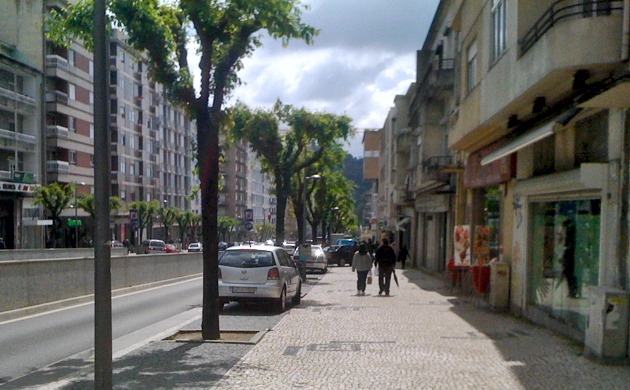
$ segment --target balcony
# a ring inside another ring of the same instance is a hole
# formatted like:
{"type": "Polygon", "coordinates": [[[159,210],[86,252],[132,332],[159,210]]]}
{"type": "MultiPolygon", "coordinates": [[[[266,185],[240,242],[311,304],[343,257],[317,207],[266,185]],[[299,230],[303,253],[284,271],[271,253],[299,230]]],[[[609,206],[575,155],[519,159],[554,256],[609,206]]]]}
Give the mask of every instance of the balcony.
{"type": "Polygon", "coordinates": [[[35,151],[35,147],[37,143],[37,138],[34,136],[24,134],[4,129],[0,129],[0,148],[9,149],[13,149],[30,152],[35,151]]]}
{"type": "Polygon", "coordinates": [[[67,59],[64,58],[58,55],[47,55],[46,58],[46,62],[45,66],[48,68],[60,69],[66,71],[69,69],[69,65],[67,59]]]}
{"type": "Polygon", "coordinates": [[[35,111],[36,105],[35,99],[29,96],[16,92],[0,87],[0,107],[5,109],[11,111],[15,110],[20,113],[29,114],[35,111]]]}
{"type": "Polygon", "coordinates": [[[444,183],[448,182],[450,178],[450,174],[445,172],[444,173],[444,169],[452,166],[453,162],[452,156],[434,156],[426,159],[423,163],[423,179],[427,180],[431,180],[444,183]]]}
{"type": "Polygon", "coordinates": [[[574,0],[561,0],[553,3],[534,24],[523,36],[519,41],[520,49],[520,54],[523,55],[528,51],[550,30],[555,26],[561,23],[588,18],[617,14],[621,14],[623,10],[623,1],[612,1],[590,0],[578,2],[574,0]]]}
{"type": "Polygon", "coordinates": [[[69,135],[69,131],[67,127],[65,127],[57,125],[48,125],[47,128],[47,136],[48,138],[52,138],[67,139],[69,135]]]}
{"type": "Polygon", "coordinates": [[[59,91],[56,91],[52,92],[46,93],[46,103],[57,103],[65,105],[68,105],[69,100],[68,95],[69,94],[59,91]]]}
{"type": "Polygon", "coordinates": [[[69,163],[65,161],[54,160],[51,160],[47,161],[47,173],[68,174],[69,172],[69,168],[70,164],[69,163]]]}

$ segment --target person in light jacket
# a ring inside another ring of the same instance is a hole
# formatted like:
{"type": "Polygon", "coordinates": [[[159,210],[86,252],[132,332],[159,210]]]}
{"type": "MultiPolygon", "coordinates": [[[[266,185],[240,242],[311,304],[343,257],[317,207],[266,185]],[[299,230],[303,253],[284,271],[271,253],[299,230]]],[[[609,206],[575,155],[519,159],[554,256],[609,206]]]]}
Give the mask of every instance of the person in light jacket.
{"type": "Polygon", "coordinates": [[[363,241],[359,246],[357,251],[354,253],[352,261],[352,272],[357,271],[357,295],[365,295],[366,284],[366,280],[369,273],[371,269],[373,261],[371,254],[367,251],[367,246],[363,241]]]}

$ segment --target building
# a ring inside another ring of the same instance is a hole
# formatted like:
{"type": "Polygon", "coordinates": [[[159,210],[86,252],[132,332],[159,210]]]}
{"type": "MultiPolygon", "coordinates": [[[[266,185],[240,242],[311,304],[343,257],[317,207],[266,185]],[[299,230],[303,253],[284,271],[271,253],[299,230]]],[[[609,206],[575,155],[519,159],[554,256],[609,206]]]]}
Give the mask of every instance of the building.
{"type": "Polygon", "coordinates": [[[44,238],[39,209],[33,203],[33,197],[36,189],[44,181],[43,156],[43,145],[44,63],[43,33],[41,24],[31,22],[35,20],[43,20],[44,5],[42,1],[13,1],[3,3],[0,15],[0,102],[0,237],[5,241],[7,248],[24,249],[42,247],[44,238]]]}

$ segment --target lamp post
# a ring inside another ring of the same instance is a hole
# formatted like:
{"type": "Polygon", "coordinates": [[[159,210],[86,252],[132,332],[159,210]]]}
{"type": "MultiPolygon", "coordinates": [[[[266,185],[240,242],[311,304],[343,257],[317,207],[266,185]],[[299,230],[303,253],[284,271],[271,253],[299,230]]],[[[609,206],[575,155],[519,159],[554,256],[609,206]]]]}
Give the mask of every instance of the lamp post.
{"type": "Polygon", "coordinates": [[[164,240],[166,243],[167,239],[167,233],[166,220],[165,216],[167,205],[167,200],[165,199],[163,200],[162,215],[162,221],[164,229],[164,240]]]}
{"type": "Polygon", "coordinates": [[[339,207],[336,206],[330,209],[328,225],[328,240],[330,245],[332,245],[333,244],[331,240],[332,228],[333,217],[333,213],[339,210],[339,207]]]}
{"type": "Polygon", "coordinates": [[[75,238],[75,248],[78,248],[78,220],[77,222],[78,216],[77,193],[77,185],[85,185],[85,183],[83,182],[75,182],[74,185],[74,216],[75,238]]]}
{"type": "Polygon", "coordinates": [[[317,180],[323,177],[317,174],[313,174],[315,175],[305,177],[304,182],[302,194],[302,202],[303,206],[302,219],[302,243],[306,243],[307,214],[307,199],[306,195],[307,189],[307,184],[309,180],[317,180]]]}

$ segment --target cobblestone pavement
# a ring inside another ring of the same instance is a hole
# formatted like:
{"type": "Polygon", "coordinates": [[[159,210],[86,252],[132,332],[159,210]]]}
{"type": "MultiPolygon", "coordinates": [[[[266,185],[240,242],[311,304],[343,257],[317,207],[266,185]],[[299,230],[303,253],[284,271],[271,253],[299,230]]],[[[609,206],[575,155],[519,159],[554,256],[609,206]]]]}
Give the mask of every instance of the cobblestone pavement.
{"type": "Polygon", "coordinates": [[[630,389],[630,368],[603,366],[582,358],[580,346],[549,331],[508,315],[492,313],[448,294],[442,287],[442,281],[413,270],[397,270],[401,288],[393,287],[391,297],[378,296],[378,285],[370,285],[366,296],[356,296],[355,275],[348,268],[332,270],[303,300],[301,307],[294,309],[232,368],[223,377],[213,388],[220,389],[479,389],[630,389]]]}
{"type": "MultiPolygon", "coordinates": [[[[258,326],[255,319],[238,315],[222,316],[221,329],[255,329],[264,326],[273,328],[255,345],[199,343],[152,342],[114,362],[114,388],[121,389],[468,389],[630,389],[630,366],[603,366],[583,358],[581,346],[548,330],[507,314],[494,313],[453,295],[443,287],[443,281],[415,270],[397,270],[401,288],[393,286],[390,297],[378,296],[378,285],[369,285],[366,296],[356,296],[356,275],[346,268],[333,268],[303,297],[301,306],[291,308],[285,315],[268,318],[261,312],[258,326]]],[[[93,387],[88,377],[61,388],[80,389],[93,387]]]]}

